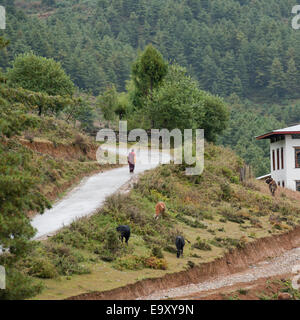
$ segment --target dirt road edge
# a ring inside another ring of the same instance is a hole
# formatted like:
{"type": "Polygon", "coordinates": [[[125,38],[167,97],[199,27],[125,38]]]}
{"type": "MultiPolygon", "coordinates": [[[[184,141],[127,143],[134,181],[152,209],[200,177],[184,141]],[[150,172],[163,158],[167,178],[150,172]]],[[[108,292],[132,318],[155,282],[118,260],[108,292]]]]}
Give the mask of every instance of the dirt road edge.
{"type": "Polygon", "coordinates": [[[242,271],[248,268],[250,265],[266,259],[278,256],[284,252],[295,248],[300,247],[300,226],[298,226],[286,233],[276,235],[255,240],[246,244],[244,248],[235,249],[225,254],[223,257],[207,263],[203,263],[189,270],[168,274],[159,278],[145,279],[138,282],[103,292],[92,292],[70,297],[66,300],[130,300],[149,295],[157,291],[181,286],[194,283],[198,283],[220,275],[227,275],[242,271]]]}

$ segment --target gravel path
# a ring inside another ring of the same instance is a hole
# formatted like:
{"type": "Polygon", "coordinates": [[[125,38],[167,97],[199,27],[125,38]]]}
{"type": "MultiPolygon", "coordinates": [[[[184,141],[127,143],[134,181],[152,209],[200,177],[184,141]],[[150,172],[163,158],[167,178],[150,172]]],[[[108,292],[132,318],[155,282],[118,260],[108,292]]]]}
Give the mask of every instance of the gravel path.
{"type": "Polygon", "coordinates": [[[192,284],[157,292],[148,296],[141,297],[137,300],[159,300],[163,299],[184,297],[189,295],[230,286],[239,283],[248,283],[262,278],[280,275],[290,273],[300,268],[300,248],[296,248],[288,251],[281,255],[275,258],[261,262],[255,265],[250,266],[249,269],[242,272],[230,275],[213,278],[211,280],[196,284],[192,284]]]}

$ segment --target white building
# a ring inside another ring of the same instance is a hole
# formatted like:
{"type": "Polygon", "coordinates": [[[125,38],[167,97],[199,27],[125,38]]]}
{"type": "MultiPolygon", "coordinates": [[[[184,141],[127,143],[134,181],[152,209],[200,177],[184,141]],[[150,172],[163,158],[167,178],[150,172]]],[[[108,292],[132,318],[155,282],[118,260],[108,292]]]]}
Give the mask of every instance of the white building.
{"type": "Polygon", "coordinates": [[[273,131],[260,136],[256,137],[257,140],[266,139],[270,139],[270,149],[271,177],[276,181],[278,185],[296,191],[300,191],[300,125],[290,127],[273,131]]]}

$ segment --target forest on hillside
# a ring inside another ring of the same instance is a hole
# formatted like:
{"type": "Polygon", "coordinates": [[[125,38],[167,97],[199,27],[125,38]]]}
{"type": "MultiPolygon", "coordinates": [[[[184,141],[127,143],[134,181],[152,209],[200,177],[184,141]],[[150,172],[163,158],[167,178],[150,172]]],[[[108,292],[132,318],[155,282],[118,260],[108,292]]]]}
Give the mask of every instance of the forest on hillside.
{"type": "Polygon", "coordinates": [[[96,95],[110,83],[114,83],[119,90],[123,90],[130,73],[130,64],[136,55],[137,49],[142,49],[149,43],[153,43],[168,61],[175,61],[188,69],[189,73],[198,80],[202,88],[223,96],[227,96],[234,92],[241,96],[251,97],[256,96],[262,97],[266,95],[274,97],[299,96],[299,75],[297,71],[300,67],[300,58],[297,54],[300,48],[300,38],[291,27],[290,22],[294,0],[262,0],[258,1],[242,0],[169,0],[165,1],[153,0],[70,0],[66,1],[52,0],[38,1],[3,1],[11,15],[8,22],[8,29],[5,31],[12,43],[7,52],[2,56],[0,66],[7,67],[10,60],[16,54],[32,50],[37,54],[61,61],[64,68],[78,87],[92,90],[96,95]]]}
{"type": "Polygon", "coordinates": [[[164,1],[156,0],[45,0],[41,1],[27,0],[2,0],[8,11],[8,27],[3,33],[10,41],[10,45],[1,53],[0,65],[4,70],[9,67],[15,56],[21,53],[32,51],[36,54],[59,61],[76,86],[95,95],[103,94],[107,88],[113,84],[118,92],[123,92],[130,77],[131,65],[139,53],[151,42],[162,54],[164,58],[171,63],[175,62],[184,67],[191,76],[198,81],[200,88],[224,97],[231,103],[231,117],[229,127],[219,142],[234,149],[253,166],[257,175],[264,174],[269,170],[268,149],[266,142],[256,142],[254,137],[266,131],[289,125],[299,121],[297,100],[292,103],[289,99],[299,99],[300,85],[300,56],[296,54],[300,49],[300,39],[298,33],[291,28],[291,9],[295,3],[291,0],[168,0],[164,1]]]}

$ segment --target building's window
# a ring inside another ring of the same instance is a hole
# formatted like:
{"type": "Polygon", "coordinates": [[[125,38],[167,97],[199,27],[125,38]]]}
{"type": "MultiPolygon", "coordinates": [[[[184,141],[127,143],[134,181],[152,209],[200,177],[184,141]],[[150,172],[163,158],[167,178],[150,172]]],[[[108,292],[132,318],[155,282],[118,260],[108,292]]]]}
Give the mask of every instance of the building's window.
{"type": "Polygon", "coordinates": [[[285,188],[285,181],[282,181],[282,187],[285,188]]]}
{"type": "Polygon", "coordinates": [[[281,151],[281,169],[284,169],[284,150],[282,146],[281,151]]]}
{"type": "Polygon", "coordinates": [[[276,169],[275,164],[275,150],[272,150],[272,157],[273,167],[273,171],[277,170],[276,169]]]}
{"type": "Polygon", "coordinates": [[[278,186],[281,186],[281,184],[279,180],[278,182],[278,186]]]}
{"type": "Polygon", "coordinates": [[[292,139],[300,139],[300,134],[293,134],[292,137],[292,139]]]}
{"type": "Polygon", "coordinates": [[[300,191],[300,181],[296,181],[296,191],[300,191]]]}
{"type": "Polygon", "coordinates": [[[300,147],[296,147],[298,148],[295,148],[295,166],[296,168],[300,168],[300,147]]]}
{"type": "Polygon", "coordinates": [[[277,170],[280,170],[280,153],[278,148],[277,151],[277,170]]]}

